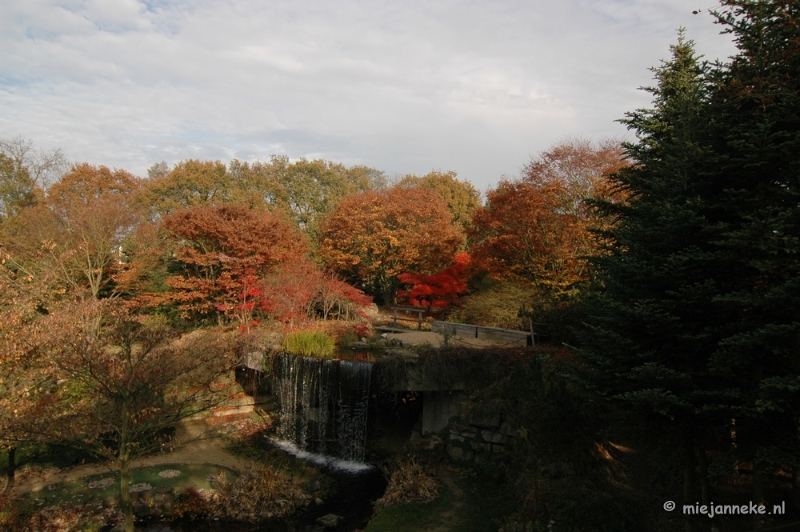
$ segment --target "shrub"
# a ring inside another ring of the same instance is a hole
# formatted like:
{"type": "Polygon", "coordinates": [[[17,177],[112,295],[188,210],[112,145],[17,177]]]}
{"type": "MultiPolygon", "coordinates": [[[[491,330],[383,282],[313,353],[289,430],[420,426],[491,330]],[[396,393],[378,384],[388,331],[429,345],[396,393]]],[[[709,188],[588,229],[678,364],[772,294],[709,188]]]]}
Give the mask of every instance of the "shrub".
{"type": "Polygon", "coordinates": [[[386,473],[388,478],[388,484],[384,496],[377,500],[375,504],[384,505],[409,502],[430,502],[438,497],[440,488],[439,482],[427,474],[422,465],[412,458],[406,461],[400,461],[393,464],[386,473]]]}
{"type": "Polygon", "coordinates": [[[503,283],[467,296],[462,299],[458,309],[454,310],[447,318],[451,321],[494,327],[527,329],[527,321],[520,318],[520,309],[528,306],[535,297],[535,289],[508,283],[503,283]]]}
{"type": "Polygon", "coordinates": [[[320,358],[331,358],[335,350],[335,341],[328,335],[324,332],[311,330],[302,330],[289,333],[285,336],[283,343],[283,348],[286,352],[299,355],[320,358]]]}
{"type": "Polygon", "coordinates": [[[255,521],[291,515],[301,506],[306,504],[309,498],[298,485],[293,482],[288,473],[268,467],[246,466],[240,475],[232,481],[228,481],[223,473],[217,478],[219,490],[200,490],[193,488],[188,488],[179,494],[174,508],[174,512],[177,517],[227,519],[243,521],[255,521]]]}

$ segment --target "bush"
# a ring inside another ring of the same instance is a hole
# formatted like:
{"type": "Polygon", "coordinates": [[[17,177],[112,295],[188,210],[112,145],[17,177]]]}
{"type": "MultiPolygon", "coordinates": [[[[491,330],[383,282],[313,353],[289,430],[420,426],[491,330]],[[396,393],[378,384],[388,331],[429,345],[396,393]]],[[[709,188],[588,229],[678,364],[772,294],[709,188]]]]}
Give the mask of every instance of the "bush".
{"type": "Polygon", "coordinates": [[[287,473],[268,467],[246,466],[241,474],[232,481],[227,481],[224,475],[218,476],[219,490],[200,490],[193,488],[188,488],[179,494],[174,509],[175,515],[179,517],[198,518],[230,519],[241,521],[256,521],[264,519],[281,518],[292,514],[301,506],[307,504],[309,498],[287,473]]]}
{"type": "Polygon", "coordinates": [[[527,329],[527,320],[520,319],[520,309],[529,306],[536,295],[535,289],[505,282],[467,296],[462,299],[459,308],[450,313],[448,319],[452,321],[494,327],[517,329],[527,329]]]}
{"type": "Polygon", "coordinates": [[[411,502],[430,502],[438,497],[440,488],[439,482],[427,474],[422,465],[412,458],[408,460],[394,463],[386,473],[388,478],[388,484],[384,496],[377,500],[375,504],[384,505],[411,502]]]}
{"type": "Polygon", "coordinates": [[[283,344],[283,348],[286,352],[299,355],[320,358],[331,358],[335,350],[335,341],[325,333],[321,331],[304,330],[288,333],[284,339],[283,344]]]}

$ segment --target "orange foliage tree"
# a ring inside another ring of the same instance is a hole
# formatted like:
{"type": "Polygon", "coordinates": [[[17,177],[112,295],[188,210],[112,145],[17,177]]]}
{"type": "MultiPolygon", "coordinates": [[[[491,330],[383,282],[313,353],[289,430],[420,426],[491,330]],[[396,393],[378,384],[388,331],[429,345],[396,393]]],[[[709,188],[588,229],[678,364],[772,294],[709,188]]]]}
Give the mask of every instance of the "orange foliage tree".
{"type": "Polygon", "coordinates": [[[118,268],[125,243],[140,221],[140,216],[134,205],[133,196],[141,181],[128,172],[84,164],[75,166],[56,183],[51,186],[44,201],[23,211],[4,228],[4,242],[9,262],[15,272],[28,272],[29,276],[58,274],[61,282],[76,291],[87,289],[94,299],[115,294],[113,275],[118,268]]]}
{"type": "Polygon", "coordinates": [[[588,228],[599,224],[586,200],[595,198],[614,199],[607,176],[626,165],[618,144],[608,141],[595,146],[586,141],[572,140],[557,145],[526,166],[522,179],[515,181],[502,180],[497,188],[487,193],[487,206],[476,211],[470,236],[472,253],[477,269],[488,271],[492,278],[534,285],[546,295],[558,298],[564,295],[588,277],[586,257],[598,251],[598,242],[588,228]]]}
{"type": "Polygon", "coordinates": [[[446,204],[439,194],[429,189],[396,187],[382,192],[366,192],[344,198],[337,207],[321,224],[320,255],[329,266],[349,280],[361,283],[381,296],[384,304],[389,305],[394,303],[399,283],[398,275],[405,272],[432,273],[451,263],[463,239],[454,225],[446,204]]]}
{"type": "Polygon", "coordinates": [[[181,421],[226,403],[229,398],[229,389],[221,383],[235,364],[229,338],[222,334],[194,334],[178,338],[177,332],[158,326],[149,326],[148,321],[130,313],[120,301],[107,299],[69,304],[36,321],[34,339],[28,343],[31,353],[48,361],[61,378],[50,385],[63,396],[53,410],[61,414],[58,424],[51,426],[50,434],[69,438],[70,442],[113,464],[119,471],[119,495],[124,517],[124,530],[133,532],[133,502],[129,492],[130,467],[134,459],[161,449],[162,438],[181,421]]]}
{"type": "Polygon", "coordinates": [[[221,317],[237,308],[247,298],[246,294],[255,286],[254,278],[259,279],[277,264],[302,257],[309,250],[306,241],[294,225],[284,217],[268,211],[254,210],[238,203],[214,207],[197,207],[179,211],[164,218],[164,226],[176,241],[175,259],[178,272],[167,279],[167,285],[174,290],[168,297],[177,303],[186,317],[221,317]]]}

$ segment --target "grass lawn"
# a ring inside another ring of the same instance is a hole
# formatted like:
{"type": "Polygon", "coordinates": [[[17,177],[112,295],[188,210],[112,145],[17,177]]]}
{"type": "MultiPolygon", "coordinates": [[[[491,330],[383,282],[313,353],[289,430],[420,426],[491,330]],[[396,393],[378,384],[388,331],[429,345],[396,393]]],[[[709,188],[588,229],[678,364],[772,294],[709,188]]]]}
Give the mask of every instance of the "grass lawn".
{"type": "MultiPolygon", "coordinates": [[[[81,463],[93,463],[98,461],[89,454],[71,447],[53,444],[37,443],[27,443],[21,445],[17,450],[15,460],[18,474],[23,472],[26,467],[51,468],[61,469],[81,463]]],[[[0,475],[5,475],[8,467],[8,454],[5,450],[0,455],[0,475]]]]}
{"type": "MultiPolygon", "coordinates": [[[[119,472],[110,472],[102,474],[95,475],[68,482],[56,484],[46,487],[40,491],[32,492],[30,496],[36,506],[40,507],[61,503],[82,504],[94,501],[102,501],[109,497],[118,497],[119,489],[119,472]]],[[[224,472],[228,480],[232,480],[237,475],[233,471],[219,466],[186,464],[167,464],[156,466],[131,470],[131,476],[130,485],[141,484],[149,484],[153,489],[169,487],[177,490],[192,486],[207,489],[213,487],[208,480],[209,476],[217,476],[220,472],[224,472]],[[181,472],[176,476],[171,477],[166,474],[160,477],[159,473],[172,470],[181,472]]]]}

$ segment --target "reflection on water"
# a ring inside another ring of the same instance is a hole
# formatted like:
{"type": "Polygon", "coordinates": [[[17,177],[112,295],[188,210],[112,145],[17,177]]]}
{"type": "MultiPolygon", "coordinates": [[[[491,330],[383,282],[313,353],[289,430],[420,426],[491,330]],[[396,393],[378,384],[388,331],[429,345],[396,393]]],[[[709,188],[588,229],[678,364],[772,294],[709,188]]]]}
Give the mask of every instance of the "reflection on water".
{"type": "Polygon", "coordinates": [[[364,362],[375,362],[377,358],[374,351],[360,350],[354,350],[347,348],[338,348],[334,353],[335,359],[364,362]]]}

